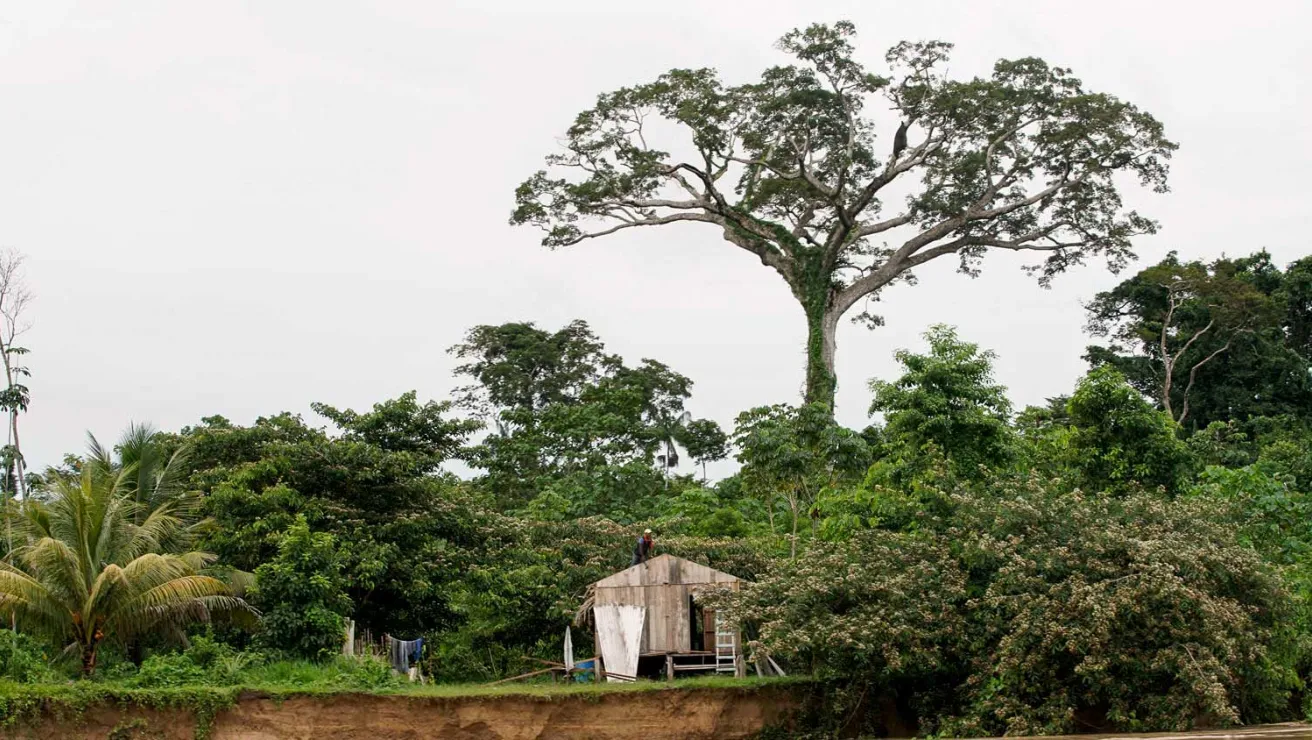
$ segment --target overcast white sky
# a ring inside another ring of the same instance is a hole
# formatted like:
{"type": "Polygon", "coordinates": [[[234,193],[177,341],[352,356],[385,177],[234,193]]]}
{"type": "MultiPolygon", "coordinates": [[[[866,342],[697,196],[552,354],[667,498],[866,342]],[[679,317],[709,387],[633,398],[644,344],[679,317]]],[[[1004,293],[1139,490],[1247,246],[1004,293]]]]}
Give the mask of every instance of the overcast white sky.
{"type": "MultiPolygon", "coordinates": [[[[952,70],[960,76],[984,73],[995,58],[1036,55],[1074,69],[1090,88],[1127,98],[1156,115],[1180,144],[1168,196],[1133,195],[1130,203],[1162,220],[1162,234],[1140,242],[1142,262],[1172,250],[1204,258],[1268,248],[1282,264],[1306,253],[1312,165],[1308,80],[1312,78],[1312,4],[1303,0],[1242,2],[873,1],[847,2],[680,1],[286,2],[42,2],[0,5],[0,245],[26,252],[33,304],[31,408],[23,423],[28,461],[37,469],[81,448],[86,430],[111,440],[132,419],[174,429],[215,413],[243,423],[284,409],[308,414],[311,400],[359,408],[410,389],[440,399],[456,384],[446,350],[470,325],[528,319],[550,328],[585,318],[614,352],[665,361],[696,381],[692,412],[729,424],[740,409],[797,398],[802,380],[803,317],[779,278],[699,225],[619,235],[553,254],[538,246],[539,233],[506,225],[514,187],[538,166],[573,117],[603,91],[647,80],[674,66],[715,66],[729,82],[745,81],[781,59],[771,43],[793,26],[846,18],[859,24],[861,53],[874,66],[897,40],[937,38],[957,43],[952,70]]],[[[997,371],[1019,407],[1068,390],[1084,369],[1081,300],[1116,280],[1093,264],[1042,290],[1005,258],[990,260],[981,279],[966,279],[945,262],[885,296],[886,327],[875,332],[845,323],[839,339],[840,420],[864,425],[868,378],[894,374],[893,354],[935,321],[956,324],[964,336],[1000,353],[997,371]]]]}

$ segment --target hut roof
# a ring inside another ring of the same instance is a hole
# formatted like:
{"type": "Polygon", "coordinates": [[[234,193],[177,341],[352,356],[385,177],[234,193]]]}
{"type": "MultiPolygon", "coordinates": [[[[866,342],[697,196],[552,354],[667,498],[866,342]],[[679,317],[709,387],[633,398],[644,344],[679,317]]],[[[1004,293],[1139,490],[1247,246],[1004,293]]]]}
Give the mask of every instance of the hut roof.
{"type": "Polygon", "coordinates": [[[618,588],[640,586],[675,585],[701,585],[740,582],[740,578],[688,560],[667,554],[662,554],[640,564],[614,574],[593,584],[593,588],[618,588]]]}

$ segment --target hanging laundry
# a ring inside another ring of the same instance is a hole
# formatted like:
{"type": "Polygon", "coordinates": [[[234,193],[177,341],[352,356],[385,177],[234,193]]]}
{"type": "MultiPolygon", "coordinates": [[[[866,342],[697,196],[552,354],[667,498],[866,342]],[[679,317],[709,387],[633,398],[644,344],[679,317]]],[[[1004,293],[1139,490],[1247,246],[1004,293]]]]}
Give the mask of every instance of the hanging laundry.
{"type": "Polygon", "coordinates": [[[389,636],[389,658],[393,669],[403,674],[408,673],[412,663],[417,664],[422,654],[423,638],[408,641],[395,639],[389,636]]]}

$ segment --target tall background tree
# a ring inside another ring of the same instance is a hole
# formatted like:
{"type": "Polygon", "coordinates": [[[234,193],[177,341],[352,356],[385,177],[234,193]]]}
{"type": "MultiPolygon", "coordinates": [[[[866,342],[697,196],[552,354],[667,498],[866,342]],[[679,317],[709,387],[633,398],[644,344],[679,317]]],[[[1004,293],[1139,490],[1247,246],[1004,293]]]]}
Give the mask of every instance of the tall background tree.
{"type": "Polygon", "coordinates": [[[0,481],[4,493],[6,552],[14,550],[11,503],[15,497],[22,498],[26,491],[25,461],[22,454],[19,433],[19,415],[25,412],[30,401],[30,392],[25,382],[31,373],[20,361],[28,350],[17,344],[19,337],[30,328],[26,313],[33,296],[25,282],[22,268],[24,256],[12,250],[0,253],[0,362],[3,366],[5,387],[0,393],[0,408],[5,414],[7,443],[0,451],[0,460],[4,465],[3,477],[0,481]]]}
{"type": "Polygon", "coordinates": [[[1140,391],[1151,398],[1178,423],[1189,429],[1201,429],[1214,422],[1287,414],[1304,417],[1312,413],[1312,353],[1306,339],[1309,298],[1307,276],[1312,260],[1305,259],[1282,271],[1263,250],[1245,258],[1183,262],[1174,253],[1096,297],[1087,305],[1090,333],[1112,340],[1106,345],[1089,347],[1086,357],[1093,364],[1114,366],[1140,391]]]}
{"type": "Polygon", "coordinates": [[[1119,182],[1126,173],[1157,192],[1166,191],[1168,159],[1175,147],[1152,116],[1108,94],[1090,92],[1067,70],[1034,58],[998,61],[990,76],[956,81],[945,74],[951,45],[937,41],[899,44],[886,53],[884,74],[872,72],[855,58],[853,24],[841,22],[788,32],[778,44],[797,63],[766,69],[758,81],[726,86],[712,69],[675,69],[648,83],[604,94],[567,129],[563,151],[546,157],[547,167],[518,186],[511,223],[541,227],[545,247],[561,247],[635,228],[689,222],[708,224],[784,279],[807,321],[806,401],[832,406],[836,385],[834,365],[838,321],[852,309],[936,257],[956,257],[963,272],[974,275],[990,250],[1032,251],[1046,256],[1034,269],[1042,282],[1094,255],[1116,269],[1130,259],[1133,237],[1156,231],[1156,223],[1124,207],[1119,182]],[[896,120],[876,120],[871,111],[892,105],[896,120]],[[903,200],[889,194],[910,191],[903,200]],[[676,130],[684,139],[666,139],[676,130]]]}

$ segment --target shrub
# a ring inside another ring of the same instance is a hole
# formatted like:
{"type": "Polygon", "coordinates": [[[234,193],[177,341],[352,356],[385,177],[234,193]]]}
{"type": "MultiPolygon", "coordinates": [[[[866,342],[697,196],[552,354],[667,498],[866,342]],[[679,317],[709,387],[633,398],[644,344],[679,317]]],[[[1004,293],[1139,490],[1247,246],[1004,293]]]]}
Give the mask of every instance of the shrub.
{"type": "Polygon", "coordinates": [[[46,648],[29,636],[6,629],[0,629],[0,677],[23,683],[56,680],[56,672],[50,667],[46,648]]]}
{"type": "Polygon", "coordinates": [[[1067,405],[1071,426],[1065,453],[1074,469],[1079,471],[1082,487],[1087,491],[1122,493],[1129,489],[1161,487],[1172,494],[1179,487],[1191,461],[1188,447],[1177,438],[1178,427],[1169,415],[1156,409],[1125,381],[1124,377],[1107,365],[1093,370],[1081,381],[1067,405]]]}
{"type": "Polygon", "coordinates": [[[282,537],[277,558],[256,568],[256,582],[250,598],[262,611],[261,628],[256,643],[262,648],[312,660],[324,660],[340,650],[344,634],[345,616],[351,610],[351,603],[345,592],[341,558],[332,534],[311,531],[305,517],[301,515],[282,537]]]}
{"type": "Polygon", "coordinates": [[[1049,495],[1041,480],[1003,486],[991,496],[961,496],[955,523],[946,533],[982,593],[968,608],[975,649],[964,686],[965,706],[943,729],[952,733],[1018,734],[1074,732],[1077,721],[1131,731],[1261,722],[1281,718],[1294,683],[1292,637],[1287,620],[1293,613],[1292,602],[1277,573],[1237,540],[1218,507],[1203,501],[1170,502],[1148,493],[1131,494],[1120,500],[1109,496],[1049,495]]]}
{"type": "Polygon", "coordinates": [[[958,736],[1068,733],[1091,725],[1127,731],[1184,729],[1201,724],[1253,723],[1283,718],[1294,684],[1293,602],[1276,571],[1240,542],[1219,504],[1199,497],[1173,501],[1154,494],[1126,492],[1123,496],[1069,494],[1060,483],[1033,478],[993,480],[979,490],[955,490],[944,513],[922,521],[914,534],[859,530],[846,539],[817,544],[794,561],[778,562],[762,580],[724,598],[733,618],[759,621],[759,647],[857,687],[857,697],[893,690],[919,710],[925,730],[958,736]]]}
{"type": "Polygon", "coordinates": [[[190,685],[206,683],[206,672],[187,655],[178,653],[151,655],[142,664],[135,678],[131,681],[134,685],[145,688],[173,688],[190,685]]]}

